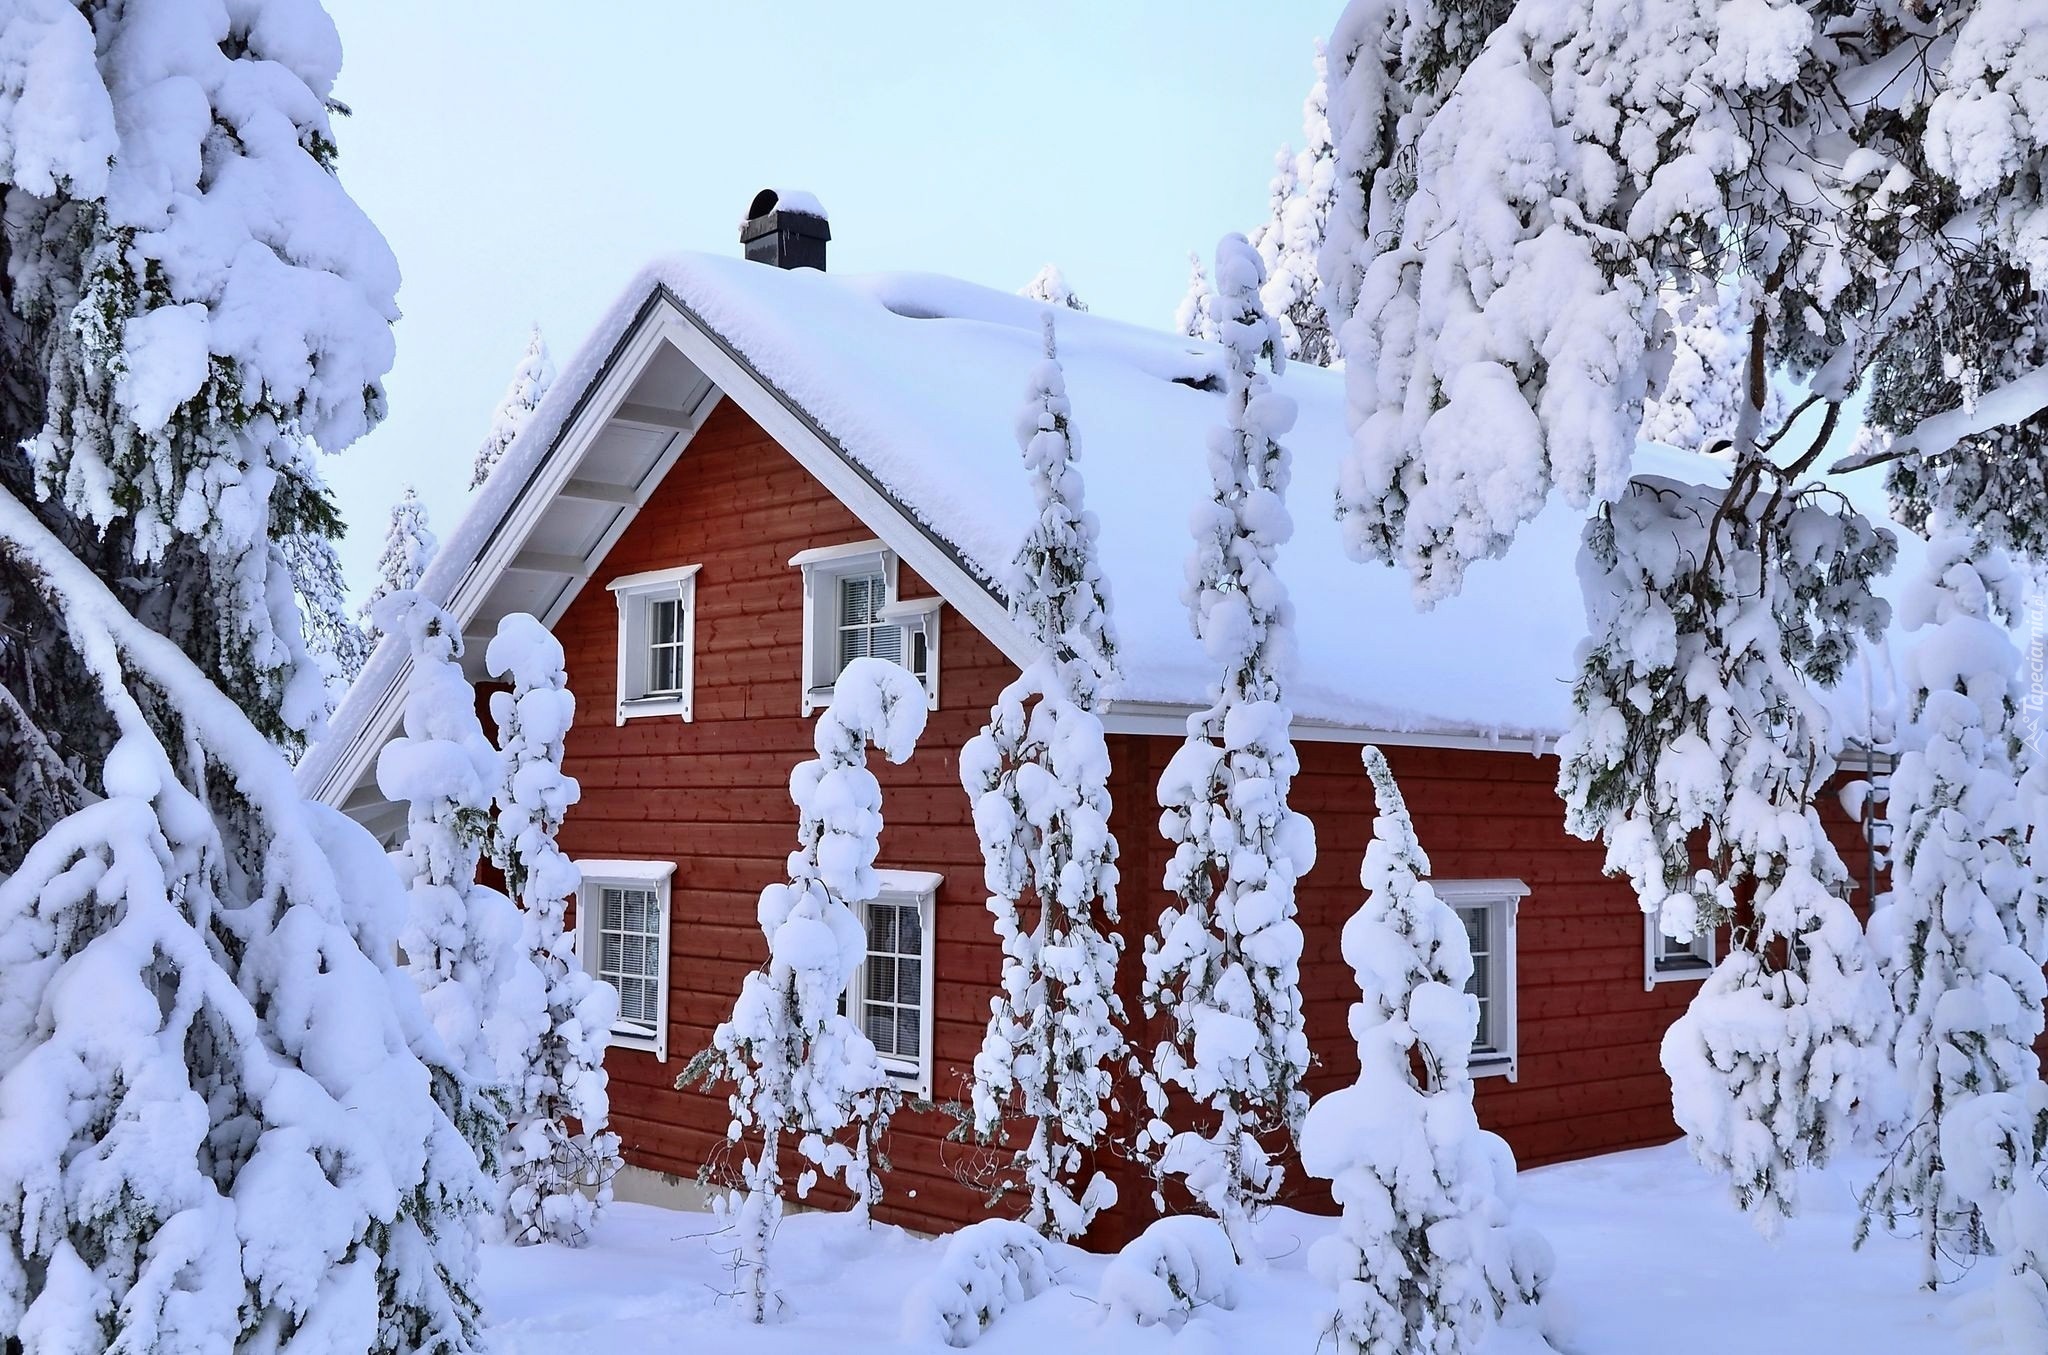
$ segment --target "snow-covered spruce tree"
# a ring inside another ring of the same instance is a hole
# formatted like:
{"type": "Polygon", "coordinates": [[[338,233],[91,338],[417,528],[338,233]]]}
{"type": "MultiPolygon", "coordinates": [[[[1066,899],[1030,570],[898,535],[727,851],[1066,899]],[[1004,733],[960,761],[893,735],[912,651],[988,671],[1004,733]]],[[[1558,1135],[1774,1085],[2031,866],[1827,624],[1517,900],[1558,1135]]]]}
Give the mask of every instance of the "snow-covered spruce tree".
{"type": "Polygon", "coordinates": [[[459,1352],[476,1348],[476,1226],[486,1200],[474,1150],[490,1120],[395,966],[401,887],[380,848],[358,825],[297,795],[284,755],[174,644],[139,621],[11,494],[0,492],[0,567],[47,604],[52,636],[72,647],[116,736],[111,753],[91,771],[95,801],[54,825],[0,883],[0,1324],[27,1353],[115,1349],[164,1355],[308,1348],[326,1351],[459,1352]]]}
{"type": "Polygon", "coordinates": [[[1729,1174],[1737,1199],[1767,1232],[1793,1210],[1797,1167],[1823,1162],[1847,1130],[1850,1111],[1875,1089],[1889,1009],[1860,925],[1845,900],[1850,877],[1825,834],[1813,801],[1834,772],[1839,744],[1810,685],[1837,680],[1859,636],[1876,636],[1890,610],[1870,589],[1894,558],[1897,543],[1824,490],[1790,497],[1753,493],[1735,514],[1719,515],[1719,491],[1642,477],[1627,495],[1587,523],[1580,561],[1591,633],[1574,693],[1577,719],[1557,748],[1568,829],[1606,842],[1608,871],[1626,875],[1662,932],[1680,940],[1729,926],[1730,950],[1663,1042],[1677,1119],[1703,1162],[1729,1174]]]}
{"type": "Polygon", "coordinates": [[[1190,279],[1187,291],[1176,309],[1174,324],[1176,331],[1187,337],[1214,342],[1219,336],[1214,316],[1213,294],[1204,264],[1198,252],[1189,251],[1190,279]]]}
{"type": "Polygon", "coordinates": [[[321,533],[301,532],[285,537],[280,544],[303,620],[303,640],[308,653],[322,657],[332,664],[334,685],[342,689],[359,674],[371,651],[370,637],[345,603],[346,585],[332,539],[321,533]]]}
{"type": "Polygon", "coordinates": [[[1997,1272],[1978,1300],[1986,1318],[1980,1347],[2016,1352],[2040,1351],[2048,1341],[2048,1085],[2037,1077],[2009,1089],[1971,1097],[1945,1117],[1939,1147],[1954,1191],[1980,1208],[1986,1237],[1998,1257],[1997,1272]]]}
{"type": "Polygon", "coordinates": [[[407,836],[394,858],[408,887],[406,920],[399,941],[426,1011],[467,1078],[487,1091],[499,1121],[479,1157],[496,1174],[505,1115],[526,1072],[528,1052],[542,1035],[545,1018],[545,984],[521,945],[521,918],[509,897],[477,880],[489,836],[491,806],[503,774],[501,757],[482,731],[473,687],[461,671],[462,636],[452,617],[419,594],[406,590],[379,603],[376,621],[382,631],[402,637],[412,655],[402,706],[403,732],[380,751],[376,771],[379,790],[390,801],[407,803],[407,836]]]}
{"type": "Polygon", "coordinates": [[[611,1196],[611,1183],[621,1164],[618,1137],[607,1130],[609,1102],[603,1056],[618,1007],[617,991],[587,975],[565,925],[566,899],[579,885],[577,870],[556,843],[567,810],[580,798],[580,784],[561,767],[574,708],[559,641],[533,616],[517,612],[503,619],[486,652],[486,671],[509,684],[489,697],[503,769],[495,790],[497,816],[490,835],[491,857],[522,910],[522,946],[545,987],[545,1016],[540,1034],[525,1050],[523,1074],[510,1086],[510,1116],[502,1162],[504,1232],[516,1243],[554,1242],[580,1247],[611,1196]]]}
{"type": "Polygon", "coordinates": [[[1550,1267],[1548,1249],[1536,1235],[1508,1229],[1501,1185],[1512,1185],[1513,1158],[1503,1141],[1480,1128],[1473,1108],[1469,1056],[1479,1021],[1477,1000],[1466,990],[1474,968],[1464,924],[1425,881],[1429,866],[1401,794],[1381,751],[1369,745],[1362,755],[1380,806],[1360,874],[1367,900],[1344,926],[1341,947],[1362,992],[1348,1019],[1361,1064],[1357,1082],[1318,1099],[1309,1109],[1301,1136],[1304,1170],[1328,1181],[1344,1216],[1337,1231],[1316,1244],[1309,1259],[1314,1273],[1337,1292],[1330,1330],[1339,1353],[1452,1355],[1475,1349],[1501,1313],[1533,1301],[1550,1267]]]}
{"type": "Polygon", "coordinates": [[[1059,307],[1085,312],[1090,308],[1068,286],[1061,270],[1056,264],[1048,263],[1020,290],[1020,295],[1059,307]]]}
{"type": "Polygon", "coordinates": [[[1892,826],[1891,889],[1873,913],[1869,935],[1899,1018],[1893,1059],[1905,1083],[1906,1102],[1887,1169],[1864,1197],[1865,1223],[1913,1221],[1923,1250],[1923,1280],[1931,1289],[1942,1280],[1942,1257],[1964,1258],[1986,1250],[1985,1222],[1975,1201],[1958,1194],[1948,1177],[1941,1149],[1946,1121],[1964,1102],[2040,1079],[2034,1044],[2043,1031],[2044,963],[2048,963],[2048,900],[2028,868],[2025,818],[2020,807],[2015,726],[2019,655],[1996,617],[2017,614],[2023,580],[1998,549],[1947,535],[1930,544],[1925,574],[1901,600],[1901,625],[1922,634],[1906,659],[1914,721],[1892,774],[1886,814],[1892,826]]]}
{"type": "Polygon", "coordinates": [[[1113,1069],[1127,1061],[1123,1005],[1114,988],[1118,958],[1116,841],[1110,831],[1109,756],[1097,707],[1100,690],[1114,675],[1114,644],[1107,591],[1096,555],[1096,522],[1087,512],[1051,315],[1044,317],[1044,360],[1034,366],[1016,430],[1039,511],[1006,579],[1011,618],[1036,648],[1036,657],[999,696],[981,733],[964,746],[959,763],[983,851],[988,902],[1003,953],[1002,982],[973,1072],[972,1113],[976,1134],[992,1139],[1014,1115],[1030,1120],[1029,1139],[1008,1164],[1029,1195],[1023,1221],[1048,1237],[1067,1241],[1084,1233],[1097,1212],[1115,1203],[1115,1187],[1100,1171],[1083,1182],[1081,1174],[1106,1129],[1113,1069]],[[1035,905],[1036,919],[1026,925],[1026,906],[1035,905]]]}
{"type": "Polygon", "coordinates": [[[536,324],[506,392],[494,413],[489,433],[475,454],[470,488],[474,490],[482,486],[544,398],[556,375],[547,345],[536,324]]]}
{"type": "MultiPolygon", "coordinates": [[[[1671,323],[1668,370],[1646,402],[1640,435],[1644,439],[1691,451],[1724,455],[1732,448],[1749,399],[1750,380],[1749,363],[1750,337],[1745,318],[1755,307],[1744,304],[1739,281],[1723,286],[1710,277],[1701,277],[1690,294],[1682,295],[1667,287],[1659,300],[1671,323]]],[[[1768,380],[1766,402],[1758,422],[1760,428],[1774,430],[1783,426],[1791,409],[1780,381],[1768,380]]]]}
{"type": "Polygon", "coordinates": [[[376,617],[384,597],[414,589],[434,557],[438,543],[428,526],[427,511],[414,486],[408,484],[392,509],[383,548],[377,563],[378,578],[371,592],[359,609],[360,618],[373,630],[378,628],[376,617]]]}
{"type": "Polygon", "coordinates": [[[322,674],[305,650],[284,541],[333,521],[306,447],[344,448],[381,415],[398,272],[384,243],[336,180],[328,101],[341,51],[330,21],[313,3],[162,3],[10,6],[0,16],[0,245],[10,282],[0,317],[0,726],[0,1329],[25,1352],[460,1351],[475,1348],[475,1221],[485,1196],[470,1146],[477,1105],[393,962],[401,888],[375,841],[340,816],[298,797],[286,758],[324,709],[322,674]]]}
{"type": "Polygon", "coordinates": [[[866,949],[866,930],[858,911],[879,890],[873,867],[882,826],[880,786],[867,765],[866,745],[872,741],[892,763],[907,760],[924,728],[927,711],[924,689],[906,669],[882,659],[860,658],[847,665],[813,733],[817,758],[800,763],[791,774],[791,796],[799,811],[798,848],[789,857],[790,880],[765,887],[758,910],[769,953],[765,967],[748,975],[730,1018],[715,1030],[711,1046],[692,1060],[676,1085],[731,1083],[732,1142],[751,1132],[760,1135],[760,1151],[742,1167],[744,1187],[722,1203],[736,1230],[749,1317],[758,1324],[778,1315],[785,1303],[772,1281],[769,1250],[782,1213],[781,1139],[788,1132],[805,1164],[794,1185],[799,1199],[807,1195],[820,1170],[841,1177],[863,1215],[877,1197],[879,1183],[872,1170],[872,1146],[899,1100],[870,1038],[839,1004],[866,949]]]}
{"type": "Polygon", "coordinates": [[[1214,493],[1190,517],[1194,540],[1183,596],[1207,657],[1221,668],[1209,708],[1189,717],[1187,740],[1169,762],[1158,787],[1162,832],[1174,847],[1163,884],[1176,898],[1145,945],[1143,994],[1147,1014],[1167,1017],[1170,1028],[1141,1077],[1151,1117],[1136,1143],[1159,1176],[1179,1176],[1195,1200],[1223,1223],[1243,1261],[1255,1262],[1252,1213],[1277,1192],[1281,1175],[1260,1136],[1298,1129],[1307,1101],[1300,1085],[1309,1058],[1298,980],[1303,937],[1295,919],[1294,882],[1314,864],[1314,827],[1286,803],[1296,766],[1282,681],[1292,662],[1292,608],[1272,562],[1293,529],[1285,504],[1291,458],[1279,441],[1293,424],[1293,402],[1272,389],[1258,362],[1285,364],[1277,327],[1259,305],[1262,265],[1244,236],[1231,234],[1218,243],[1216,316],[1225,350],[1225,424],[1211,432],[1207,454],[1214,493]],[[1208,1131],[1176,1130],[1168,1119],[1175,1090],[1214,1119],[1208,1131]]]}
{"type": "MultiPolygon", "coordinates": [[[[2032,352],[2048,265],[2043,136],[2023,112],[2048,59],[2048,43],[2023,0],[1826,10],[1768,0],[1733,6],[1662,0],[1617,10],[1592,0],[1519,0],[1479,49],[1458,43],[1421,67],[1406,58],[1425,31],[1392,0],[1356,0],[1332,42],[1340,195],[1325,284],[1356,299],[1344,338],[1355,444],[1339,488],[1348,544],[1359,557],[1403,564],[1424,603],[1455,592],[1470,560],[1499,554],[1555,488],[1577,505],[1623,492],[1656,355],[1660,286],[1688,295],[1702,273],[1738,284],[1752,395],[1733,436],[1734,460],[1765,459],[1794,488],[1826,444],[1784,441],[1762,422],[1767,369],[1780,368],[1805,387],[1792,408],[1825,405],[1829,424],[1866,376],[1887,396],[1872,408],[1888,437],[1860,460],[1912,459],[1901,473],[1919,484],[2031,481],[2001,429],[2023,434],[2048,402],[2048,378],[2032,352]],[[1970,330],[2026,365],[1985,382],[1970,330]],[[1963,444],[1980,465],[1927,471],[1963,444]],[[1452,91],[1424,118],[1425,94],[1452,91]],[[1799,166],[1841,166],[1818,181],[1799,166]]],[[[2048,509],[2000,503],[1970,512],[2048,520],[2048,509]]]]}
{"type": "Polygon", "coordinates": [[[2036,343],[2048,262],[2041,123],[2024,114],[2048,60],[2048,39],[2023,0],[1828,8],[1764,0],[1734,6],[1665,0],[1618,9],[1590,0],[1517,0],[1482,45],[1437,43],[1446,61],[1408,60],[1432,29],[1390,0],[1357,0],[1333,37],[1331,111],[1341,173],[1324,281],[1352,301],[1341,334],[1353,445],[1338,486],[1347,544],[1361,558],[1402,564],[1424,605],[1455,592],[1470,560],[1499,555],[1555,489],[1573,503],[1609,502],[1603,564],[1583,573],[1593,633],[1575,742],[1590,761],[1564,778],[1576,828],[1606,834],[1618,867],[1637,862],[1638,885],[1675,873],[1645,897],[1678,935],[1729,907],[1757,917],[1665,1051],[1690,1069],[1677,1088],[1682,1120],[1708,1131],[1697,1144],[1711,1161],[1733,1162],[1745,1200],[1779,1204],[1788,1166],[1822,1152],[1838,1131],[1861,1061],[1819,1056],[1874,1029],[1851,919],[1833,898],[1840,870],[1809,810],[1836,741],[1804,685],[1840,674],[1824,642],[1865,627],[1844,624],[1880,559],[1855,545],[1869,530],[1845,505],[1830,510],[1811,480],[1849,398],[1868,379],[1878,435],[1838,470],[1889,461],[1906,512],[1950,511],[1960,528],[2012,543],[2048,541],[2048,497],[2038,494],[2048,381],[2036,343]],[[1663,331],[1659,296],[1691,294],[1705,273],[1743,298],[1748,390],[1732,435],[1726,491],[1682,504],[1667,521],[1622,503],[1663,331]],[[1731,715],[1709,721],[1682,685],[1641,706],[1607,683],[1621,667],[1682,665],[1702,645],[1724,669],[1706,690],[1730,693],[1731,715]],[[1658,583],[1640,601],[1673,613],[1674,656],[1662,662],[1613,625],[1628,619],[1593,590],[1694,576],[1692,601],[1658,583]],[[1791,413],[1821,407],[1814,437],[1764,426],[1772,370],[1800,385],[1791,413]],[[1689,889],[1682,842],[1650,824],[1719,825],[1705,882],[1689,889]],[[1719,1038],[1708,1069],[1684,1052],[1719,1038]],[[1673,562],[1672,542],[1688,542],[1698,567],[1673,562]]]}
{"type": "Polygon", "coordinates": [[[1336,340],[1322,303],[1318,266],[1335,189],[1335,159],[1327,113],[1325,53],[1319,40],[1314,57],[1315,79],[1303,107],[1303,149],[1297,153],[1281,151],[1280,169],[1271,185],[1269,218],[1251,238],[1268,270],[1261,299],[1270,315],[1281,325],[1289,358],[1323,368],[1336,363],[1336,340]]]}

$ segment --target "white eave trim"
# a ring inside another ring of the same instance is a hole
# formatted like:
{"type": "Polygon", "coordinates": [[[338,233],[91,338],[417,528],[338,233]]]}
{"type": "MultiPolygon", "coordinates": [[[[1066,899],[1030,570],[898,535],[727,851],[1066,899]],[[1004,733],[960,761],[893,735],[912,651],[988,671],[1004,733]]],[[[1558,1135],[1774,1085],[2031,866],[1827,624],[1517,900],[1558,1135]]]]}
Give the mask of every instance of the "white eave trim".
{"type": "MultiPolygon", "coordinates": [[[[1291,723],[1290,735],[1299,741],[1439,748],[1521,753],[1541,757],[1555,751],[1556,740],[1550,736],[1457,734],[1384,730],[1296,716],[1291,723]]],[[[1191,704],[1119,700],[1111,699],[1105,706],[1101,719],[1106,733],[1174,737],[1185,736],[1188,717],[1205,708],[1191,704]]]]}

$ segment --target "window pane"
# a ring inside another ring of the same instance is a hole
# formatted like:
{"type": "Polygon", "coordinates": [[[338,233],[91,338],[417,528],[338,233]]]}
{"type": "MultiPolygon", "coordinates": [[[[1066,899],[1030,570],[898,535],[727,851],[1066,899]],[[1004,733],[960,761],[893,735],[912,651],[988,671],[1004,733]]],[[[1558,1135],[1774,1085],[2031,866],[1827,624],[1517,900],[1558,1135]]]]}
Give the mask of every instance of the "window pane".
{"type": "Polygon", "coordinates": [[[891,1008],[871,1005],[865,1008],[864,1023],[865,1033],[880,1052],[893,1054],[895,1050],[895,1011],[891,1008]]]}
{"type": "Polygon", "coordinates": [[[897,1009],[897,1055],[909,1058],[919,1057],[921,1048],[921,1011],[914,1007],[897,1009]]]}
{"type": "Polygon", "coordinates": [[[841,606],[840,621],[841,626],[856,626],[872,624],[876,610],[882,604],[883,580],[881,575],[860,575],[842,579],[840,587],[841,606]]]}
{"type": "Polygon", "coordinates": [[[900,932],[898,950],[907,955],[921,955],[923,941],[920,909],[913,904],[898,907],[900,932]]]}
{"type": "Polygon", "coordinates": [[[651,650],[649,656],[648,687],[649,692],[670,692],[680,690],[679,660],[681,651],[673,646],[661,646],[651,650]]]}
{"type": "Polygon", "coordinates": [[[898,984],[896,999],[902,1003],[915,1006],[921,1003],[921,959],[905,958],[897,962],[898,984]]]}
{"type": "Polygon", "coordinates": [[[855,659],[867,656],[869,632],[864,629],[841,630],[839,645],[838,667],[842,670],[855,659]]]}
{"type": "Polygon", "coordinates": [[[898,912],[894,905],[876,902],[868,904],[868,947],[870,951],[882,953],[897,953],[901,949],[897,943],[896,917],[898,912]]]}
{"type": "Polygon", "coordinates": [[[621,925],[623,891],[613,888],[603,888],[600,893],[601,903],[601,927],[610,930],[617,930],[621,925]]]}
{"type": "Polygon", "coordinates": [[[600,973],[614,975],[621,973],[622,937],[614,933],[606,933],[602,938],[600,965],[600,973]]]}
{"type": "Polygon", "coordinates": [[[896,960],[890,958],[872,957],[865,966],[866,978],[866,996],[871,1000],[889,1001],[894,999],[896,990],[896,960]]]}
{"type": "Polygon", "coordinates": [[[903,632],[900,626],[885,624],[878,624],[868,632],[868,653],[874,657],[881,658],[893,663],[902,663],[902,640],[903,632]]]}
{"type": "Polygon", "coordinates": [[[628,891],[625,895],[623,928],[628,931],[643,932],[647,930],[646,909],[647,895],[640,891],[628,891]]]}
{"type": "Polygon", "coordinates": [[[677,626],[679,607],[678,601],[665,599],[652,601],[649,610],[650,642],[659,645],[673,642],[677,637],[677,626]]]}

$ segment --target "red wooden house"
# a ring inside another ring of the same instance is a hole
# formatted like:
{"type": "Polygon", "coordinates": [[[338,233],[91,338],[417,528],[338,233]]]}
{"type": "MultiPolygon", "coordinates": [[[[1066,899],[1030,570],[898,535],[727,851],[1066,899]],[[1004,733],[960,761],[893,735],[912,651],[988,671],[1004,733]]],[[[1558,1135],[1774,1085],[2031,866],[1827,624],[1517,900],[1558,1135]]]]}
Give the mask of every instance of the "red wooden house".
{"type": "MultiPolygon", "coordinates": [[[[909,665],[929,690],[930,726],[910,763],[878,769],[884,788],[883,895],[867,907],[871,954],[848,999],[905,1088],[940,1101],[958,1097],[980,1039],[1000,965],[957,755],[1024,654],[995,585],[1033,510],[1013,436],[1044,308],[1034,301],[930,275],[843,278],[823,272],[823,219],[767,193],[745,228],[751,260],[681,255],[644,270],[582,348],[421,583],[476,638],[514,610],[537,614],[562,640],[580,709],[567,754],[584,792],[562,835],[585,875],[578,901],[585,964],[619,987],[623,1006],[607,1067],[633,1195],[693,1175],[725,1139],[723,1098],[673,1087],[764,953],[754,905],[795,841],[787,775],[810,751],[811,720],[847,659],[873,653],[909,665]]],[[[1476,1056],[1479,1113],[1527,1165],[1671,1139],[1675,1133],[1657,1043],[1711,960],[1710,943],[1681,948],[1655,939],[1625,882],[1602,877],[1602,849],[1565,834],[1549,745],[1568,720],[1574,644],[1583,632],[1573,565],[1579,518],[1557,504],[1527,528],[1507,560],[1474,569],[1463,597],[1417,615],[1402,577],[1346,560],[1325,503],[1344,444],[1340,376],[1293,366],[1276,383],[1301,406],[1293,437],[1296,536],[1279,561],[1298,606],[1302,650],[1291,698],[1302,765],[1293,803],[1316,823],[1321,857],[1299,890],[1315,1094],[1354,1076],[1344,1013],[1357,992],[1338,951],[1373,813],[1358,746],[1382,744],[1407,794],[1439,890],[1469,921],[1484,1016],[1476,1056]]],[[[1090,508],[1096,511],[1126,672],[1108,710],[1135,1045],[1150,1046],[1135,1004],[1135,952],[1164,898],[1154,785],[1210,675],[1178,599],[1187,511],[1207,491],[1202,438],[1221,417],[1215,346],[1066,311],[1057,322],[1090,508]]],[[[404,820],[374,787],[374,754],[396,732],[404,655],[384,644],[301,769],[306,788],[391,839],[404,820]]],[[[946,1113],[905,1109],[893,1123],[883,1217],[937,1230],[986,1212],[946,1113]]],[[[1705,478],[1717,463],[1645,447],[1659,473],[1705,478]]],[[[1844,855],[1861,873],[1862,832],[1829,806],[1844,855]]],[[[1139,1223],[1146,1193],[1127,1188],[1113,1234],[1139,1223]]]]}

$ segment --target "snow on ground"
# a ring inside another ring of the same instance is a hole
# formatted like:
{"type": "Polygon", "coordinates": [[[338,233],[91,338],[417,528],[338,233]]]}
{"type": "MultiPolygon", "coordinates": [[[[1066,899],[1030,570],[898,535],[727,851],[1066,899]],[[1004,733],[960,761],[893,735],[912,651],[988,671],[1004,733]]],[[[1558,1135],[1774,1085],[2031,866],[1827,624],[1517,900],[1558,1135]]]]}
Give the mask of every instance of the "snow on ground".
{"type": "MultiPolygon", "coordinates": [[[[1547,1319],[1567,1355],[1723,1355],[1729,1351],[1796,1351],[1806,1355],[1933,1355],[1961,1348],[1952,1300],[1916,1289],[1916,1258],[1910,1243],[1882,1236],[1852,1253],[1856,1185],[1870,1173],[1865,1163],[1839,1168],[1806,1183],[1804,1210],[1776,1244],[1765,1242],[1728,1202],[1724,1189],[1675,1144],[1525,1172],[1517,1219],[1543,1230],[1557,1252],[1557,1269],[1547,1319]]],[[[806,1213],[785,1217],[776,1246],[777,1275],[796,1313],[781,1325],[751,1329],[732,1298],[731,1241],[709,1216],[621,1203],[605,1216],[587,1250],[488,1248],[484,1286],[497,1355],[556,1355],[563,1350],[785,1355],[946,1348],[901,1341],[901,1296],[935,1263],[943,1245],[889,1227],[862,1230],[842,1215],[806,1213]]],[[[1107,1258],[1055,1247],[1058,1287],[1004,1315],[973,1349],[991,1355],[1223,1355],[1314,1355],[1328,1299],[1304,1269],[1306,1249],[1333,1221],[1277,1209],[1261,1225],[1271,1266],[1264,1276],[1246,1276],[1236,1310],[1204,1312],[1180,1334],[1107,1321],[1093,1297],[1107,1258]]],[[[1531,1332],[1495,1332],[1484,1355],[1534,1355],[1543,1348],[1531,1332]]],[[[1958,1288],[1975,1289],[1986,1266],[1958,1288]]]]}

